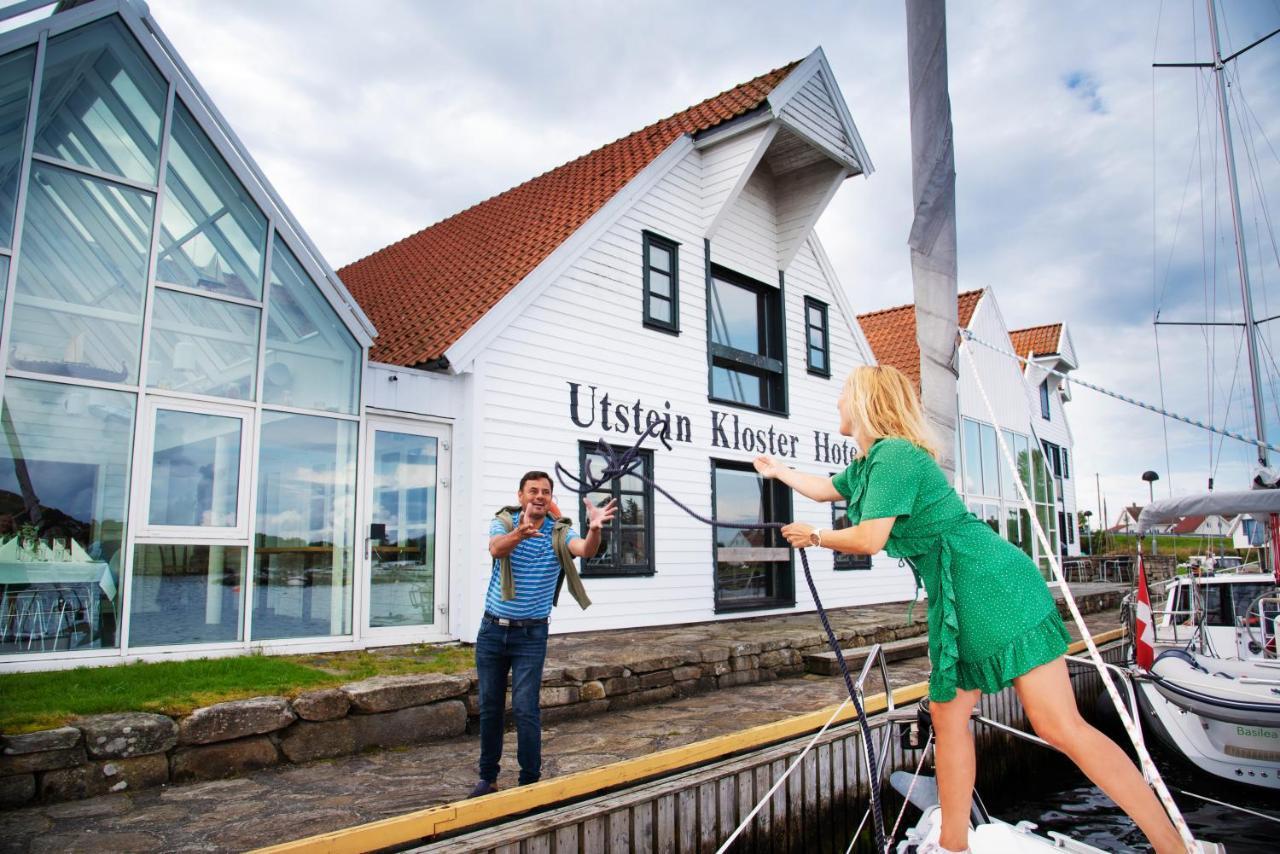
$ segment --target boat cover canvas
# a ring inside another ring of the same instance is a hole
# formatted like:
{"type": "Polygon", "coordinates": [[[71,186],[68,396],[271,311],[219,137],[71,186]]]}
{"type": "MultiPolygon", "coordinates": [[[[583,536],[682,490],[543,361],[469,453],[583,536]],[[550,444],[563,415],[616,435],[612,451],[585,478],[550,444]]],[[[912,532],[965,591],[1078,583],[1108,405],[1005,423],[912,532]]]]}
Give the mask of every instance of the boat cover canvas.
{"type": "Polygon", "coordinates": [[[1269,514],[1280,513],[1280,489],[1261,489],[1245,491],[1212,493],[1177,497],[1155,501],[1143,508],[1139,517],[1137,526],[1139,535],[1147,533],[1152,526],[1176,521],[1186,516],[1199,515],[1232,515],[1247,513],[1263,522],[1269,514]]]}

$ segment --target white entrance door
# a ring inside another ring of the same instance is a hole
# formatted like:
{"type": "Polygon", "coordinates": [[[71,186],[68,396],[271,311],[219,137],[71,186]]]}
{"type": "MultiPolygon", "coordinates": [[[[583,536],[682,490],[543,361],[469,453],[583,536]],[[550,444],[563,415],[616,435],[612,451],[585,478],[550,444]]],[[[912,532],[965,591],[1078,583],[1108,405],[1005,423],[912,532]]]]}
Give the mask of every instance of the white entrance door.
{"type": "Polygon", "coordinates": [[[391,641],[417,642],[447,638],[448,552],[451,439],[449,426],[371,416],[367,424],[366,537],[365,634],[391,641]]]}

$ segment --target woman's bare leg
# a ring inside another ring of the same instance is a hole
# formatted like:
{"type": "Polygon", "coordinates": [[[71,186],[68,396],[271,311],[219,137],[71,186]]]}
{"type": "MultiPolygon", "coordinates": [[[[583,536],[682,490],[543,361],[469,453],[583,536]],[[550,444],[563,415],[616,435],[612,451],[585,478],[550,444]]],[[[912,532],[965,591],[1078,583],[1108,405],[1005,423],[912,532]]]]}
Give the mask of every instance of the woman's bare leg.
{"type": "Polygon", "coordinates": [[[930,712],[935,738],[935,761],[942,818],[942,828],[939,844],[943,847],[955,851],[964,851],[967,847],[973,790],[976,776],[976,760],[973,736],[969,728],[970,715],[981,694],[976,691],[958,691],[954,699],[946,703],[930,702],[930,712]]]}
{"type": "Polygon", "coordinates": [[[1158,799],[1148,786],[1139,770],[1121,748],[1079,715],[1065,660],[1058,658],[1014,680],[1014,686],[1036,733],[1071,758],[1081,771],[1136,822],[1159,854],[1174,854],[1185,851],[1185,846],[1158,799]]]}

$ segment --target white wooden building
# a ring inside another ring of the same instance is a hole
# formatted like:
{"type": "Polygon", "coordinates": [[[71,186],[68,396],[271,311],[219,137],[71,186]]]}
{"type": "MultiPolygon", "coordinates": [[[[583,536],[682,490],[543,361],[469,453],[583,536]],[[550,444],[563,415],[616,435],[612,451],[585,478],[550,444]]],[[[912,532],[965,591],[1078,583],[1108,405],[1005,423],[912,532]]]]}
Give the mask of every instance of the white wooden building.
{"type": "MultiPolygon", "coordinates": [[[[991,288],[960,293],[957,305],[959,326],[999,349],[1017,353],[1030,360],[1028,366],[985,346],[971,345],[962,350],[959,367],[957,459],[957,488],[972,512],[1033,557],[1042,558],[1044,550],[1034,535],[1030,514],[1019,497],[1016,478],[997,440],[995,425],[998,421],[1017,466],[1018,474],[1035,505],[1037,516],[1054,549],[1070,555],[1079,554],[1071,432],[1063,404],[1070,396],[1058,377],[1046,377],[1045,369],[1066,372],[1076,367],[1076,357],[1065,325],[1059,324],[1010,332],[991,288]],[[992,403],[989,411],[975,380],[971,360],[992,403]]],[[[858,320],[878,362],[899,367],[918,384],[919,368],[914,306],[906,305],[860,315],[858,320]]]]}

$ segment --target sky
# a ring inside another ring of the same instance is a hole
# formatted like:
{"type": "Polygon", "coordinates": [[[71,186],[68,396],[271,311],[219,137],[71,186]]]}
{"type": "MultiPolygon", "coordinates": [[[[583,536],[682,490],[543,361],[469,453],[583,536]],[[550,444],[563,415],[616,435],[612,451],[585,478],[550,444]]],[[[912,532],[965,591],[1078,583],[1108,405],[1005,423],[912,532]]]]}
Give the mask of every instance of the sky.
{"type": "MultiPolygon", "coordinates": [[[[844,183],[816,228],[857,313],[913,301],[907,237],[912,220],[905,14],[902,2],[525,2],[394,0],[150,0],[151,12],[332,266],[338,268],[456,212],[742,81],[823,48],[876,170],[844,183]]],[[[1241,303],[1211,73],[1194,69],[1152,69],[1152,62],[1204,61],[1210,55],[1203,2],[966,2],[948,4],[949,72],[956,148],[960,289],[991,287],[1011,328],[1065,321],[1079,354],[1077,376],[1204,421],[1254,435],[1240,327],[1164,326],[1156,335],[1152,320],[1239,322],[1241,303]]],[[[1099,490],[1113,519],[1123,504],[1147,501],[1142,471],[1158,471],[1157,496],[1202,491],[1213,473],[1218,489],[1245,488],[1254,450],[1077,388],[1069,405],[1081,509],[1097,510],[1099,490]]],[[[1280,42],[1278,35],[1232,64],[1231,109],[1257,318],[1280,314],[1280,256],[1273,237],[1280,210],[1280,42]]],[[[1223,0],[1220,18],[1225,55],[1280,27],[1280,0],[1223,0]]],[[[1280,446],[1279,344],[1269,323],[1261,335],[1270,437],[1280,446]]]]}

